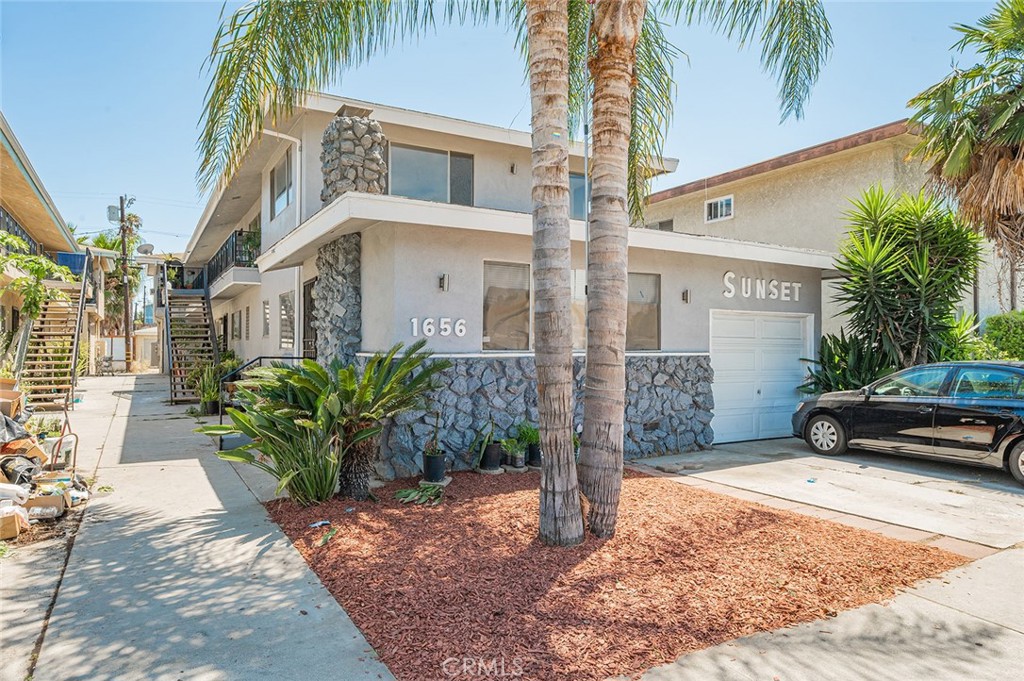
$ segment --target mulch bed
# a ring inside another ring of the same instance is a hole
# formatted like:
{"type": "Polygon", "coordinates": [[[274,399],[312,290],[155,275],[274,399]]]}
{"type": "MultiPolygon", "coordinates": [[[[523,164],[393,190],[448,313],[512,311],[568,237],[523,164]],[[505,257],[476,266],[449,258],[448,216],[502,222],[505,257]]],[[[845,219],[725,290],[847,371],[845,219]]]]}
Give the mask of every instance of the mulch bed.
{"type": "Polygon", "coordinates": [[[898,541],[869,532],[728,497],[627,470],[616,536],[608,541],[590,537],[581,545],[570,549],[546,547],[536,539],[539,474],[487,476],[470,473],[456,474],[440,507],[403,506],[393,498],[395,490],[416,485],[414,480],[397,481],[377,490],[380,503],[337,500],[304,509],[287,500],[270,501],[267,508],[399,681],[477,677],[497,671],[537,680],[582,680],[635,675],[686,653],[749,634],[834,615],[840,611],[891,598],[900,588],[967,562],[966,558],[931,547],[898,541]],[[307,526],[325,518],[339,531],[324,547],[316,544],[331,528],[307,526]]]}

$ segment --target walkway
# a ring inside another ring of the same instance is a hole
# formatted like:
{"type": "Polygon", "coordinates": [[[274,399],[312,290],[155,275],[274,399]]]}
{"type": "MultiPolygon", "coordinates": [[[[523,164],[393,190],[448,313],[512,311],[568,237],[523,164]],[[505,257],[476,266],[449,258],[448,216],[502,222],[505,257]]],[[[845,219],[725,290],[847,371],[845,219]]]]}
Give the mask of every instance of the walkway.
{"type": "MultiPolygon", "coordinates": [[[[216,458],[209,439],[191,432],[197,423],[180,408],[166,405],[167,377],[150,376],[85,379],[85,399],[72,419],[84,442],[79,454],[83,469],[95,469],[99,485],[110,485],[114,490],[91,501],[73,549],[41,649],[33,681],[87,679],[91,681],[304,679],[393,679],[338,604],[322,586],[231,465],[216,458]]],[[[3,679],[25,679],[25,636],[4,653],[3,679]]],[[[4,597],[17,587],[7,582],[4,597]]]]}

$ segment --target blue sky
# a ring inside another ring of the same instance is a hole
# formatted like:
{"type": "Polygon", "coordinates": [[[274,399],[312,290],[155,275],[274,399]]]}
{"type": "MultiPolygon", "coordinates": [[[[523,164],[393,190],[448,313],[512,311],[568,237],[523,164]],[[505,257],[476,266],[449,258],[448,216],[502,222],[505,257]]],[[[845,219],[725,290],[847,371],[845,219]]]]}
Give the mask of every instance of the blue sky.
{"type": "MultiPolygon", "coordinates": [[[[136,196],[145,238],[162,250],[181,250],[206,204],[195,185],[197,124],[208,79],[202,67],[218,24],[221,2],[1,2],[0,7],[0,106],[66,220],[89,232],[106,228],[105,209],[121,192],[136,196]]],[[[681,160],[678,172],[656,183],[655,190],[727,170],[904,117],[906,100],[948,73],[955,23],[972,23],[991,9],[993,3],[933,2],[907,3],[831,2],[826,5],[836,41],[833,56],[813,94],[803,120],[779,124],[774,82],[759,69],[757,49],[738,51],[735,45],[700,28],[670,28],[672,41],[690,57],[677,64],[677,112],[664,152],[681,160]]],[[[335,92],[352,97],[520,129],[529,128],[528,92],[512,37],[499,30],[455,28],[394,51],[346,74],[335,92]]]]}

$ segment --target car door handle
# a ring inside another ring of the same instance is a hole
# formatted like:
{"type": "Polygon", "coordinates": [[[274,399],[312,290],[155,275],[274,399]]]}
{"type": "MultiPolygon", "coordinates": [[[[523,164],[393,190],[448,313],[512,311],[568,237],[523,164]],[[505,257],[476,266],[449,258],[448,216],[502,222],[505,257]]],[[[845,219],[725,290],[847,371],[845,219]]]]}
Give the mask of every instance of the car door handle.
{"type": "Polygon", "coordinates": [[[932,411],[932,407],[928,406],[921,406],[923,407],[918,407],[917,412],[923,414],[928,413],[932,411]]]}

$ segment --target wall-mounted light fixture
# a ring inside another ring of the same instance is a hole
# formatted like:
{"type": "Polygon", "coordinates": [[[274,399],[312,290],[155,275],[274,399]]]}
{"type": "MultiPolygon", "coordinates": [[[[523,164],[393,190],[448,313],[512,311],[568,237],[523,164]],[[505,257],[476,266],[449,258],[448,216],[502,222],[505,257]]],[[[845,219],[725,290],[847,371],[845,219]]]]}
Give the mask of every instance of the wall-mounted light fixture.
{"type": "Polygon", "coordinates": [[[684,289],[681,294],[681,298],[682,302],[688,304],[690,301],[690,293],[688,289],[684,289]]]}
{"type": "Polygon", "coordinates": [[[510,165],[510,173],[514,175],[517,174],[517,164],[513,161],[510,165]]]}
{"type": "Polygon", "coordinates": [[[449,276],[446,272],[440,275],[438,283],[439,289],[444,292],[449,291],[450,283],[449,276]]]}

